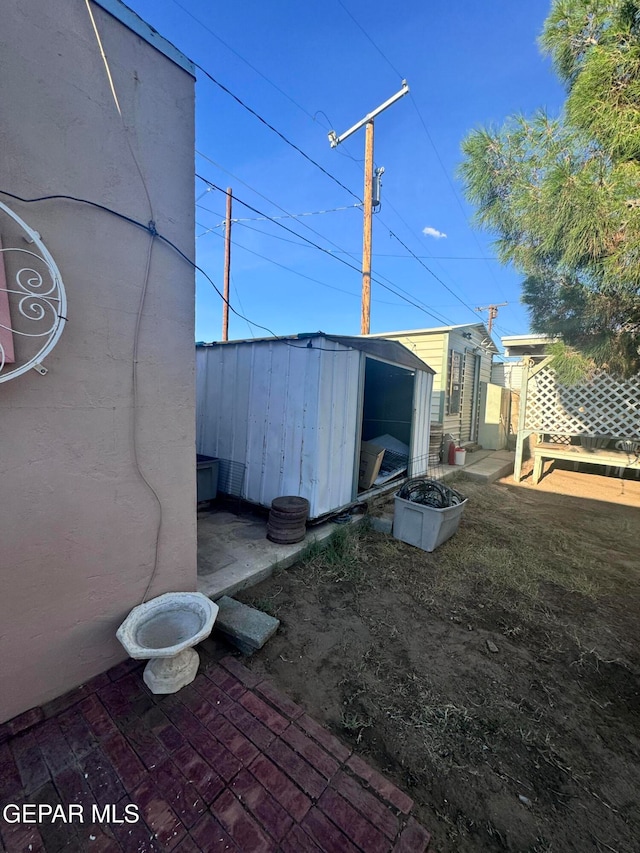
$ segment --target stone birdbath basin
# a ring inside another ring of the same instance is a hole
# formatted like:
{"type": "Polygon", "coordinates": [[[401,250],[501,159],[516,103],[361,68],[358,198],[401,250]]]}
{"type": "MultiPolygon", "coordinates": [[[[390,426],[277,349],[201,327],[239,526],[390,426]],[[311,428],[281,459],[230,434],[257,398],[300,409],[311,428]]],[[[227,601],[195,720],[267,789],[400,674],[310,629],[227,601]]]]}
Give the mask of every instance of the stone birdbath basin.
{"type": "Polygon", "coordinates": [[[195,592],[165,593],[134,608],[120,626],[116,636],[131,658],[149,660],[143,675],[144,681],[154,694],[174,693],[194,680],[199,666],[199,656],[193,647],[210,635],[218,612],[218,606],[203,594],[195,592]]]}

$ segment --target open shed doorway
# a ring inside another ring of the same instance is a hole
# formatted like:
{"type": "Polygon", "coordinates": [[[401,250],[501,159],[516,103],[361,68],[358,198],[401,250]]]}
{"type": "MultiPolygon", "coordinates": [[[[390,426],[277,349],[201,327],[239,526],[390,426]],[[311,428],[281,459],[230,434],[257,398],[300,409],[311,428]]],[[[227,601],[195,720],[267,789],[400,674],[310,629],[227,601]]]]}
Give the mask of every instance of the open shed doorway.
{"type": "MultiPolygon", "coordinates": [[[[415,372],[409,369],[367,357],[365,363],[361,441],[370,442],[385,449],[380,468],[374,485],[379,486],[399,475],[406,472],[409,462],[413,422],[415,372]]],[[[368,487],[359,487],[358,492],[366,491],[368,487]]]]}

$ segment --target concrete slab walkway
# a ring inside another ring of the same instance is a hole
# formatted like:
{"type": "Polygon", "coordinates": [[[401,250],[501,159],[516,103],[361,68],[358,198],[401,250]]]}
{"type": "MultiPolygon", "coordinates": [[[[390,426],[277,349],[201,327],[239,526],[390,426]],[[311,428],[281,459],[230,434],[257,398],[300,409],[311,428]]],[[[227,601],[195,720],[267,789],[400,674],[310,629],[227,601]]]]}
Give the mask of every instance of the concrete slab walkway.
{"type": "Polygon", "coordinates": [[[339,526],[328,522],[309,527],[304,540],[297,544],[282,545],[271,542],[266,538],[267,519],[247,511],[240,515],[225,511],[216,511],[210,514],[200,515],[198,519],[198,591],[215,600],[224,595],[231,595],[241,589],[258,583],[270,575],[276,567],[286,568],[296,562],[304,550],[314,541],[324,542],[339,526]]]}
{"type": "MultiPolygon", "coordinates": [[[[298,560],[305,549],[314,541],[324,542],[339,526],[328,522],[308,527],[304,542],[291,545],[278,545],[266,539],[266,517],[245,510],[241,515],[222,510],[209,513],[200,514],[198,520],[198,590],[214,600],[224,595],[232,595],[239,590],[258,583],[270,575],[277,568],[287,568],[298,560]]],[[[465,466],[440,465],[429,471],[427,476],[447,480],[461,472],[475,480],[491,483],[513,471],[514,452],[479,450],[467,453],[465,466]]],[[[390,494],[398,488],[398,482],[387,487],[390,494]]],[[[364,516],[354,516],[352,523],[357,523],[364,516]]],[[[369,492],[361,496],[365,501],[372,496],[369,492]]]]}
{"type": "Polygon", "coordinates": [[[274,687],[230,656],[217,661],[205,657],[195,682],[173,696],[153,696],[141,680],[143,663],[129,660],[66,696],[0,725],[0,847],[9,853],[57,853],[61,851],[130,853],[239,851],[243,853],[359,853],[421,853],[427,850],[430,834],[411,816],[413,801],[274,687]],[[13,820],[16,813],[24,815],[28,804],[27,819],[41,806],[45,817],[41,821],[13,820]]]}
{"type": "Polygon", "coordinates": [[[513,472],[514,468],[515,455],[513,451],[502,450],[500,451],[480,451],[467,455],[467,462],[463,468],[464,475],[472,480],[488,484],[493,482],[513,472]]]}

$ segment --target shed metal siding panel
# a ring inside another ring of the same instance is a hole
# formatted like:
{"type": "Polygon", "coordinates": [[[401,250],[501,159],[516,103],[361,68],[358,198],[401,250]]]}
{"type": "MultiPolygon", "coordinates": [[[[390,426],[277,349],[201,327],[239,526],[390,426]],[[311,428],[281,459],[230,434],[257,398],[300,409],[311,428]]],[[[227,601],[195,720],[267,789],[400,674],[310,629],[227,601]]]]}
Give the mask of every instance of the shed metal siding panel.
{"type": "Polygon", "coordinates": [[[514,363],[504,362],[506,363],[497,363],[492,366],[491,375],[491,382],[519,392],[521,388],[523,368],[522,362],[514,363]]]}
{"type": "Polygon", "coordinates": [[[275,496],[287,494],[301,495],[310,501],[310,517],[317,517],[349,503],[353,498],[354,469],[356,460],[358,389],[361,353],[325,339],[318,339],[317,346],[309,348],[303,344],[278,341],[205,346],[197,348],[197,430],[198,452],[245,464],[243,496],[248,501],[268,507],[275,496]]]}
{"type": "Polygon", "coordinates": [[[336,353],[321,351],[320,372],[318,390],[318,417],[317,450],[314,470],[312,474],[315,509],[314,516],[319,516],[351,502],[354,498],[354,471],[359,444],[358,426],[359,386],[360,368],[366,356],[361,351],[343,349],[329,340],[322,344],[328,349],[335,347],[336,353]]]}
{"type": "Polygon", "coordinates": [[[421,371],[416,371],[414,382],[413,417],[410,460],[408,472],[410,477],[416,477],[426,473],[428,468],[429,447],[431,418],[430,403],[434,375],[421,371]]]}
{"type": "Polygon", "coordinates": [[[246,454],[251,371],[250,350],[242,351],[238,348],[204,348],[198,347],[196,351],[196,431],[198,453],[243,462],[246,454]]]}
{"type": "Polygon", "coordinates": [[[251,383],[249,410],[249,427],[246,452],[245,498],[267,507],[276,496],[287,494],[299,494],[313,502],[311,473],[314,469],[317,420],[317,399],[319,352],[278,342],[252,344],[251,383]]]}

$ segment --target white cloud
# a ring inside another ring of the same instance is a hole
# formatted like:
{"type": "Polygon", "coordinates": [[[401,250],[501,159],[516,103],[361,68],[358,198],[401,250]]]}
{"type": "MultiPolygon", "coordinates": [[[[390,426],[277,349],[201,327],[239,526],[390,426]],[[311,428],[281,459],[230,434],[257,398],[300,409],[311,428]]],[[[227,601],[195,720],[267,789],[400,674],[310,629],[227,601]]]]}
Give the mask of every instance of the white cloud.
{"type": "Polygon", "coordinates": [[[422,234],[432,237],[436,239],[446,238],[447,236],[446,234],[430,226],[428,226],[423,229],[422,234]]]}

